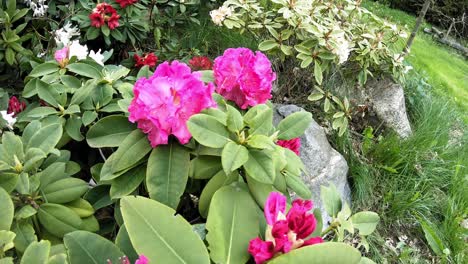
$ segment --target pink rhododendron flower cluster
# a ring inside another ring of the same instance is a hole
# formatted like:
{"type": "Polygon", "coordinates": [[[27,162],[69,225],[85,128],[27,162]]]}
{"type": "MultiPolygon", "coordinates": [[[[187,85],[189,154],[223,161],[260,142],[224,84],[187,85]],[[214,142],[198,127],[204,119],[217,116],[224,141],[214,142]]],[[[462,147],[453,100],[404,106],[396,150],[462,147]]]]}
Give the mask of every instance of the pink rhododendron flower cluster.
{"type": "Polygon", "coordinates": [[[213,68],[215,80],[217,86],[216,91],[226,99],[234,101],[240,108],[245,109],[249,107],[264,103],[271,98],[271,93],[272,83],[276,78],[276,74],[272,71],[271,64],[267,57],[262,53],[258,51],[254,54],[250,49],[244,48],[232,48],[225,50],[223,55],[215,59],[213,68]]]}
{"type": "Polygon", "coordinates": [[[26,108],[26,104],[25,102],[21,102],[16,96],[13,96],[9,99],[7,113],[9,114],[13,113],[13,116],[15,116],[21,112],[26,108]]]}
{"type": "Polygon", "coordinates": [[[293,138],[295,139],[285,140],[278,140],[276,144],[285,148],[289,149],[295,153],[299,156],[300,152],[301,142],[300,138],[293,138]]]}
{"type": "MultiPolygon", "coordinates": [[[[149,260],[146,256],[142,255],[139,255],[139,257],[135,262],[134,264],[149,264],[149,260]]],[[[122,256],[124,257],[119,258],[120,262],[120,264],[132,264],[127,256],[122,256]]],[[[107,260],[107,262],[108,264],[112,264],[112,262],[111,260],[107,260]]]]}
{"type": "Polygon", "coordinates": [[[191,135],[187,127],[186,123],[191,116],[200,112],[206,108],[217,106],[212,97],[214,90],[214,86],[210,83],[206,86],[201,80],[201,74],[197,73],[192,73],[189,66],[177,61],[171,63],[165,62],[159,65],[153,75],[149,79],[142,77],[135,83],[134,90],[135,96],[129,107],[130,116],[129,121],[138,123],[138,128],[147,134],[152,146],[155,147],[161,144],[167,144],[169,135],[175,135],[181,144],[186,144],[190,140],[191,135]]]}
{"type": "Polygon", "coordinates": [[[287,253],[293,249],[324,242],[321,237],[308,238],[314,231],[316,227],[316,220],[314,216],[310,211],[313,206],[312,201],[298,199],[294,200],[290,209],[286,215],[286,197],[280,193],[272,192],[267,199],[264,209],[264,213],[267,223],[267,227],[264,241],[257,237],[251,240],[249,246],[248,251],[254,258],[257,264],[264,263],[279,254],[287,253]]]}

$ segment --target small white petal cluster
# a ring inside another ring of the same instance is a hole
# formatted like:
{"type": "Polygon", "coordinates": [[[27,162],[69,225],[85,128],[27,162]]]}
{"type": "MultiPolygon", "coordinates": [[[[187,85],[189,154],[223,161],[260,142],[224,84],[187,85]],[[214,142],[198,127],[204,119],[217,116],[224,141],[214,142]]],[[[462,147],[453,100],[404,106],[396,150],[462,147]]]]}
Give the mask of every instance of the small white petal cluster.
{"type": "Polygon", "coordinates": [[[79,36],[80,34],[79,30],[75,25],[75,27],[70,23],[66,23],[63,27],[59,29],[54,32],[56,44],[62,44],[63,46],[67,46],[71,41],[71,39],[75,36],[79,36]]]}
{"type": "Polygon", "coordinates": [[[33,9],[33,16],[36,17],[41,17],[46,15],[48,8],[48,6],[46,0],[39,0],[35,1],[31,0],[25,0],[24,3],[29,6],[32,11],[33,9]]]}
{"type": "Polygon", "coordinates": [[[78,60],[81,60],[86,59],[87,55],[88,57],[88,47],[85,45],[81,45],[78,40],[73,40],[75,41],[72,41],[69,47],[69,58],[71,58],[74,56],[76,56],[78,60]]]}
{"type": "Polygon", "coordinates": [[[96,52],[95,53],[92,49],[90,52],[88,56],[94,60],[94,61],[103,66],[104,66],[104,56],[101,52],[101,49],[100,49],[96,52]]]}
{"type": "Polygon", "coordinates": [[[232,8],[231,8],[224,5],[218,9],[212,10],[210,13],[211,18],[213,22],[217,25],[221,26],[223,21],[227,18],[229,18],[232,14],[232,8]]]}
{"type": "Polygon", "coordinates": [[[75,40],[71,42],[71,43],[68,47],[68,58],[71,59],[74,55],[79,60],[83,60],[87,58],[88,57],[92,59],[97,63],[103,66],[104,66],[104,56],[101,52],[101,48],[96,52],[95,53],[92,49],[88,54],[88,47],[85,45],[81,45],[78,40],[75,40]]]}
{"type": "Polygon", "coordinates": [[[0,111],[0,114],[3,119],[7,122],[7,127],[12,130],[13,128],[13,126],[16,122],[16,118],[13,117],[14,113],[12,113],[8,114],[7,111],[0,111]]]}
{"type": "Polygon", "coordinates": [[[344,32],[340,32],[340,33],[333,35],[333,40],[336,44],[336,48],[333,49],[333,53],[337,55],[339,60],[339,64],[342,64],[347,61],[352,50],[352,47],[351,42],[346,39],[344,32]]]}

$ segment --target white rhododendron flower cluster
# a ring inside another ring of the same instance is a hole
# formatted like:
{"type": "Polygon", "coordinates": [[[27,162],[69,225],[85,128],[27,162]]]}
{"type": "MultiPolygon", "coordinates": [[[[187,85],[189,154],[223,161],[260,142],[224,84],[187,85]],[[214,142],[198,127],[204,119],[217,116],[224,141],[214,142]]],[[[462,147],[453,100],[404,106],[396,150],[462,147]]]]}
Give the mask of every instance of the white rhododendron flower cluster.
{"type": "Polygon", "coordinates": [[[37,1],[31,0],[25,0],[24,3],[29,6],[32,11],[33,9],[33,16],[36,17],[40,17],[45,16],[48,9],[47,1],[45,0],[35,0],[37,1]]]}
{"type": "Polygon", "coordinates": [[[227,18],[229,18],[232,14],[232,8],[231,8],[224,5],[219,8],[220,9],[212,10],[210,13],[212,20],[215,24],[221,26],[223,21],[227,18]]]}
{"type": "Polygon", "coordinates": [[[54,32],[56,44],[62,44],[63,46],[67,46],[71,41],[74,36],[80,36],[80,32],[78,28],[70,23],[66,23],[63,27],[59,29],[54,32]]]}

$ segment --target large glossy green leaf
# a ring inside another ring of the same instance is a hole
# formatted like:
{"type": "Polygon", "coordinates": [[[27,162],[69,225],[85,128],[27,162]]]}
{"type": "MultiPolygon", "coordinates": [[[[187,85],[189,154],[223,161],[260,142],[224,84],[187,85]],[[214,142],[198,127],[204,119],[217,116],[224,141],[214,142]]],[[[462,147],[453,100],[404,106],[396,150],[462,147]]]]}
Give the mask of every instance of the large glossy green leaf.
{"type": "Polygon", "coordinates": [[[38,213],[38,217],[39,221],[46,230],[52,234],[58,237],[62,237],[67,233],[75,231],[79,228],[82,223],[81,219],[73,210],[66,207],[62,205],[57,204],[45,203],[40,206],[38,213]]]}
{"type": "Polygon", "coordinates": [[[74,64],[69,64],[67,67],[68,70],[72,72],[80,75],[86,77],[94,79],[101,79],[102,75],[100,71],[94,67],[88,64],[82,63],[72,63],[74,64]]]}
{"type": "Polygon", "coordinates": [[[262,208],[263,208],[266,201],[268,197],[271,192],[280,192],[271,184],[267,184],[259,182],[254,179],[249,175],[247,175],[247,181],[248,187],[252,196],[253,196],[258,205],[262,208]]]}
{"type": "Polygon", "coordinates": [[[135,165],[149,153],[152,149],[151,145],[150,145],[146,135],[138,129],[131,132],[123,141],[120,145],[117,151],[113,154],[114,160],[111,171],[114,173],[127,169],[135,165]]]}
{"type": "Polygon", "coordinates": [[[278,138],[283,140],[287,140],[299,137],[303,135],[305,131],[309,126],[312,120],[312,114],[308,112],[304,111],[300,111],[292,114],[288,116],[279,123],[278,128],[279,131],[278,138]]]}
{"type": "Polygon", "coordinates": [[[308,246],[293,250],[286,254],[281,255],[268,262],[270,264],[289,264],[293,263],[322,264],[336,264],[340,263],[353,264],[357,264],[360,262],[361,256],[360,252],[352,246],[347,245],[343,243],[331,242],[324,243],[308,246]]]}
{"type": "Polygon", "coordinates": [[[206,218],[208,214],[210,204],[213,196],[215,192],[223,186],[231,184],[233,182],[238,180],[239,174],[235,172],[227,176],[222,169],[211,178],[204,188],[200,196],[199,201],[199,206],[198,204],[199,211],[202,217],[206,218]]]}
{"type": "Polygon", "coordinates": [[[112,115],[101,119],[92,126],[87,133],[86,138],[88,145],[94,148],[111,147],[118,147],[122,142],[130,133],[136,129],[136,126],[128,121],[128,117],[122,116],[112,115]]]}
{"type": "Polygon", "coordinates": [[[179,215],[175,215],[175,211],[171,208],[163,204],[153,200],[137,196],[133,197],[128,196],[121,199],[121,207],[124,220],[131,242],[138,254],[142,254],[149,258],[150,262],[154,262],[159,260],[163,260],[165,264],[210,264],[210,259],[207,250],[203,242],[200,238],[193,230],[191,225],[179,215]]]}
{"type": "Polygon", "coordinates": [[[71,209],[81,218],[85,218],[89,217],[94,214],[94,210],[91,204],[87,201],[81,198],[80,198],[65,204],[63,204],[67,207],[71,209]]]}
{"type": "Polygon", "coordinates": [[[11,199],[9,194],[2,188],[0,186],[0,230],[10,230],[11,225],[13,220],[14,212],[14,205],[11,199]]]}
{"type": "Polygon", "coordinates": [[[64,162],[56,162],[50,165],[39,174],[40,184],[41,182],[41,188],[45,188],[46,187],[50,184],[55,182],[59,180],[67,178],[68,176],[65,171],[66,165],[64,162]]]}
{"type": "Polygon", "coordinates": [[[273,127],[273,111],[268,105],[262,104],[256,106],[252,108],[245,114],[244,118],[244,122],[250,127],[249,132],[250,135],[262,134],[266,134],[270,133],[273,127]]]}
{"type": "Polygon", "coordinates": [[[376,228],[376,227],[380,220],[380,218],[378,214],[374,212],[368,211],[363,211],[355,214],[351,217],[351,220],[355,228],[359,229],[359,234],[362,235],[370,235],[376,228]]]}
{"type": "Polygon", "coordinates": [[[229,174],[235,170],[239,168],[247,162],[249,158],[249,152],[246,147],[243,146],[231,141],[231,142],[227,143],[224,148],[222,152],[222,166],[226,174],[229,174]]]}
{"type": "Polygon", "coordinates": [[[179,203],[181,195],[183,194],[188,178],[190,162],[190,155],[187,149],[186,149],[176,142],[173,142],[167,145],[159,146],[153,150],[148,160],[148,163],[146,175],[146,185],[150,198],[151,198],[176,209],[179,203]]]}
{"type": "Polygon", "coordinates": [[[88,189],[88,184],[84,181],[80,179],[74,178],[65,178],[52,183],[42,189],[43,195],[47,202],[54,203],[67,203],[75,200],[81,197],[88,189]]]}
{"type": "Polygon", "coordinates": [[[250,195],[246,187],[239,183],[235,186],[225,186],[218,190],[213,197],[210,207],[206,225],[208,232],[206,239],[209,243],[210,257],[216,263],[230,263],[234,264],[241,263],[246,263],[250,256],[246,249],[249,245],[249,241],[259,235],[259,221],[256,212],[256,204],[250,195]]]}
{"type": "Polygon", "coordinates": [[[12,230],[16,235],[15,239],[14,240],[16,250],[20,252],[25,252],[26,248],[32,243],[37,241],[37,238],[33,226],[25,221],[21,221],[16,223],[12,229],[12,230]]]}
{"type": "Polygon", "coordinates": [[[133,192],[142,183],[145,178],[146,174],[146,166],[139,166],[123,174],[117,178],[113,180],[111,184],[110,195],[112,199],[118,199],[133,192]]]}
{"type": "Polygon", "coordinates": [[[324,205],[326,212],[332,217],[336,217],[339,211],[340,212],[342,208],[342,202],[341,197],[334,184],[329,184],[331,185],[327,187],[325,186],[321,186],[321,199],[324,205]]]}
{"type": "Polygon", "coordinates": [[[50,242],[46,240],[43,240],[39,242],[34,242],[29,245],[26,249],[21,259],[21,260],[20,264],[46,264],[48,263],[50,248],[50,242]]]}
{"type": "Polygon", "coordinates": [[[214,156],[210,156],[200,155],[190,161],[190,169],[189,176],[195,179],[209,179],[215,175],[218,171],[222,169],[221,161],[219,157],[214,156]]]}
{"type": "Polygon", "coordinates": [[[10,173],[2,172],[0,176],[0,187],[2,188],[9,193],[14,190],[18,180],[19,176],[17,173],[10,173]]]}
{"type": "Polygon", "coordinates": [[[60,68],[58,64],[54,62],[49,62],[41,64],[33,68],[29,75],[31,77],[41,77],[45,75],[53,73],[59,71],[60,68]]]}
{"type": "Polygon", "coordinates": [[[249,157],[248,161],[244,165],[244,167],[249,176],[262,183],[273,184],[275,179],[275,168],[271,154],[264,151],[254,150],[250,149],[249,152],[249,157]]]}
{"type": "Polygon", "coordinates": [[[107,263],[109,259],[113,263],[120,263],[119,258],[125,255],[119,249],[119,248],[110,241],[99,235],[85,231],[75,231],[64,236],[64,243],[69,256],[70,264],[82,264],[86,263],[93,264],[98,264],[107,263]]]}
{"type": "Polygon", "coordinates": [[[214,148],[221,148],[230,141],[229,132],[226,127],[215,118],[211,116],[204,114],[198,114],[191,117],[187,123],[188,128],[190,132],[195,139],[196,140],[203,145],[214,148]]]}
{"type": "Polygon", "coordinates": [[[226,121],[229,131],[233,132],[237,132],[243,129],[244,127],[243,118],[240,112],[235,108],[233,106],[227,105],[227,119],[226,121]]]}
{"type": "Polygon", "coordinates": [[[131,263],[133,263],[138,257],[138,255],[132,245],[127,231],[125,225],[122,225],[120,228],[118,233],[115,239],[115,243],[124,254],[129,258],[131,263]]]}
{"type": "Polygon", "coordinates": [[[27,145],[26,149],[37,148],[41,150],[47,154],[56,146],[62,136],[63,131],[62,130],[62,125],[58,123],[53,123],[55,124],[48,125],[41,128],[33,134],[27,145]]]}
{"type": "Polygon", "coordinates": [[[287,186],[303,199],[310,199],[312,194],[311,191],[308,186],[304,183],[300,177],[292,174],[287,171],[286,171],[284,176],[286,181],[287,186]]]}

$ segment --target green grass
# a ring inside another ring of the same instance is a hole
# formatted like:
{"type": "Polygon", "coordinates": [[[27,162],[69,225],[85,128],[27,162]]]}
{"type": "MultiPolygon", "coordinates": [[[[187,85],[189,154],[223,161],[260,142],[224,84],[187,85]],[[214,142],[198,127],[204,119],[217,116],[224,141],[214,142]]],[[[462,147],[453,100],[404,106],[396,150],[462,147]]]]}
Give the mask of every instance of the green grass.
{"type": "MultiPolygon", "coordinates": [[[[431,85],[436,88],[434,92],[448,97],[452,101],[464,112],[468,111],[468,61],[462,56],[453,51],[453,50],[438,43],[428,35],[422,32],[422,28],[429,26],[427,24],[422,26],[420,31],[417,36],[411,50],[408,60],[418,72],[427,74],[431,85]]],[[[408,26],[409,32],[414,26],[416,18],[402,11],[392,9],[382,4],[366,0],[363,5],[377,15],[401,26],[408,26]]],[[[468,116],[465,115],[465,121],[468,121],[468,116]]]]}
{"type": "Polygon", "coordinates": [[[337,138],[336,145],[339,151],[346,154],[346,158],[349,163],[353,189],[353,206],[356,210],[374,210],[382,217],[377,233],[370,238],[371,246],[370,257],[379,263],[430,263],[434,260],[455,263],[464,263],[468,255],[466,244],[467,230],[460,226],[461,222],[468,217],[468,182],[466,176],[468,172],[468,135],[465,124],[460,121],[460,113],[443,98],[435,98],[425,91],[429,88],[423,79],[415,73],[408,78],[406,88],[411,91],[407,96],[407,104],[412,122],[414,134],[406,140],[401,140],[395,135],[387,135],[380,139],[372,139],[370,147],[356,146],[356,142],[363,141],[347,138],[337,138]],[[388,246],[385,241],[391,241],[392,246],[388,246]],[[404,236],[409,238],[405,241],[400,241],[404,236]],[[444,255],[443,250],[451,254],[444,255]],[[430,236],[426,239],[426,232],[430,236]]]}

